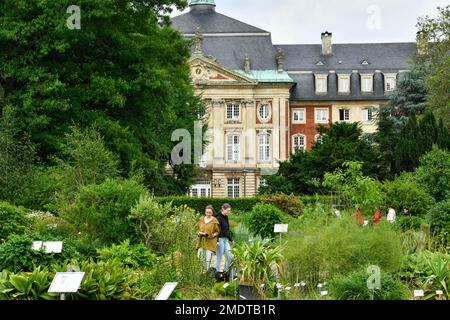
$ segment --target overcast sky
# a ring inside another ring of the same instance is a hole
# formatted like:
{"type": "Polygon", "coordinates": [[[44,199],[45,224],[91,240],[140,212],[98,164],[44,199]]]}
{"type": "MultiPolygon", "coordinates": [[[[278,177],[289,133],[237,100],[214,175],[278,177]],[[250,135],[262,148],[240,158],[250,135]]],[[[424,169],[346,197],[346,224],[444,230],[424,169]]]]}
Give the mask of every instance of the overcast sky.
{"type": "MultiPolygon", "coordinates": [[[[274,44],[289,44],[320,43],[320,34],[326,30],[333,32],[333,43],[394,42],[415,42],[417,18],[426,15],[437,16],[437,6],[444,6],[450,4],[450,0],[216,0],[216,11],[267,31],[271,32],[274,44]]],[[[181,14],[179,12],[174,12],[172,16],[181,14]]]]}

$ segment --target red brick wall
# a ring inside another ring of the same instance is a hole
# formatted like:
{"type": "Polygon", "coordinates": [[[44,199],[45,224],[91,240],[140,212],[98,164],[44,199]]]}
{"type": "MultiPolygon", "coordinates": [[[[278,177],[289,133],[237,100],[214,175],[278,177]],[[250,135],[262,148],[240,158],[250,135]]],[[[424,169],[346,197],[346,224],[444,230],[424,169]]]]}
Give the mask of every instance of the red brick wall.
{"type": "Polygon", "coordinates": [[[291,127],[290,134],[290,146],[292,143],[292,137],[297,134],[304,134],[306,137],[307,150],[311,150],[313,144],[315,140],[315,137],[318,133],[316,129],[317,125],[319,125],[315,123],[315,108],[328,108],[329,112],[329,121],[332,121],[332,105],[325,106],[321,105],[310,105],[308,106],[291,104],[290,109],[290,113],[291,115],[294,108],[304,108],[306,112],[306,124],[295,124],[291,121],[293,121],[292,116],[290,116],[291,120],[290,127],[291,127]]]}

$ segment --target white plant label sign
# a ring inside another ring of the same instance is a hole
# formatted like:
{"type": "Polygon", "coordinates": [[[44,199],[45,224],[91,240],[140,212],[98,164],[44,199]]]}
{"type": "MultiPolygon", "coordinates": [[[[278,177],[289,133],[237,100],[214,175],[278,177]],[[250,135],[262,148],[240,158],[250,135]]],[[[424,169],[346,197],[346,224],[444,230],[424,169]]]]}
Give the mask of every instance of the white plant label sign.
{"type": "Polygon", "coordinates": [[[424,295],[424,291],[422,290],[414,290],[414,296],[417,297],[423,297],[424,295]]]}
{"type": "Polygon", "coordinates": [[[288,224],[275,224],[274,227],[274,233],[287,233],[288,231],[288,224]]]}
{"type": "Polygon", "coordinates": [[[85,273],[83,272],[57,272],[48,291],[50,293],[73,293],[77,292],[80,286],[85,273]]]}
{"type": "Polygon", "coordinates": [[[169,283],[165,283],[165,284],[155,299],[156,300],[167,300],[175,289],[178,284],[177,282],[167,282],[169,283]]]}
{"type": "Polygon", "coordinates": [[[43,244],[43,241],[33,241],[32,246],[32,250],[36,250],[37,251],[41,249],[43,244]]]}
{"type": "Polygon", "coordinates": [[[62,251],[63,242],[61,241],[46,241],[48,242],[43,242],[43,247],[45,248],[45,252],[48,253],[61,253],[62,251]]]}
{"type": "Polygon", "coordinates": [[[320,292],[321,296],[327,296],[328,295],[328,291],[322,291],[320,292]]]}

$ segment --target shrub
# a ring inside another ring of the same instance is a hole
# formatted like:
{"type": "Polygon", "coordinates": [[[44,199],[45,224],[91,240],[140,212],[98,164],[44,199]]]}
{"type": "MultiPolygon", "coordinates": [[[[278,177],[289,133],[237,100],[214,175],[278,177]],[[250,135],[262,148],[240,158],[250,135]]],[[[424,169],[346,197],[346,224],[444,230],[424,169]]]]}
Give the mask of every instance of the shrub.
{"type": "Polygon", "coordinates": [[[125,267],[120,263],[116,261],[101,262],[95,262],[92,260],[84,261],[79,264],[78,268],[83,271],[85,275],[81,284],[80,288],[77,293],[71,293],[66,295],[68,300],[130,300],[132,297],[132,291],[138,280],[138,274],[125,267]]]}
{"type": "Polygon", "coordinates": [[[304,207],[304,206],[300,198],[292,194],[288,195],[281,193],[275,194],[266,194],[261,196],[260,199],[261,203],[270,204],[275,206],[283,212],[292,216],[296,216],[300,215],[304,207]]]}
{"type": "MultiPolygon", "coordinates": [[[[4,243],[0,245],[0,270],[7,270],[13,272],[21,272],[19,271],[29,272],[33,271],[36,267],[41,266],[50,267],[56,264],[62,264],[69,260],[78,258],[79,256],[73,245],[69,242],[64,242],[62,253],[46,253],[43,251],[36,251],[32,249],[32,244],[33,240],[44,240],[35,234],[35,239],[30,235],[13,235],[4,243]]],[[[56,240],[54,239],[43,239],[46,240],[56,240]]]]}
{"type": "Polygon", "coordinates": [[[422,225],[427,223],[427,222],[424,218],[415,216],[408,217],[401,215],[403,216],[399,216],[396,218],[396,222],[400,227],[403,231],[408,230],[419,230],[422,225]]]}
{"type": "Polygon", "coordinates": [[[37,268],[32,272],[15,274],[5,270],[0,273],[0,300],[56,300],[59,294],[52,293],[48,293],[48,290],[51,284],[54,274],[45,269],[37,268]]]}
{"type": "Polygon", "coordinates": [[[447,151],[441,150],[434,146],[431,152],[424,155],[420,160],[420,165],[416,171],[416,178],[419,184],[423,186],[426,191],[436,199],[436,201],[441,201],[450,198],[450,153],[447,151]]]}
{"type": "Polygon", "coordinates": [[[127,239],[136,240],[137,236],[135,229],[132,223],[128,218],[131,209],[137,202],[141,196],[148,193],[145,187],[135,180],[132,179],[128,180],[108,180],[99,185],[90,185],[82,188],[75,198],[75,203],[67,208],[65,215],[69,221],[73,221],[82,232],[87,232],[88,236],[93,239],[97,239],[101,242],[106,243],[113,243],[123,241],[127,239]]]}
{"type": "Polygon", "coordinates": [[[382,272],[381,275],[381,290],[376,289],[372,291],[368,288],[367,281],[370,275],[365,272],[358,272],[345,276],[340,275],[335,277],[330,281],[329,288],[330,293],[335,299],[340,300],[403,300],[408,298],[408,291],[401,281],[394,279],[390,274],[382,272]]]}
{"type": "Polygon", "coordinates": [[[248,218],[248,222],[247,222],[249,230],[254,234],[263,238],[274,238],[274,225],[280,223],[282,220],[282,212],[277,208],[269,204],[257,204],[253,209],[251,213],[248,218]]]}
{"type": "Polygon", "coordinates": [[[0,202],[0,239],[7,239],[9,235],[16,234],[20,234],[24,233],[26,229],[27,221],[24,210],[12,205],[5,202],[0,202]]]}
{"type": "Polygon", "coordinates": [[[448,199],[438,203],[430,209],[426,217],[429,223],[431,228],[434,233],[442,233],[446,235],[448,241],[450,241],[450,199],[448,199]]]}
{"type": "Polygon", "coordinates": [[[129,240],[127,240],[118,245],[112,245],[111,247],[100,249],[98,251],[98,259],[105,262],[108,261],[115,261],[121,263],[127,267],[136,269],[141,268],[151,267],[154,263],[156,259],[155,255],[151,253],[147,247],[143,244],[131,245],[129,240]]]}
{"type": "Polygon", "coordinates": [[[214,212],[216,213],[220,211],[221,207],[224,203],[228,203],[232,206],[233,213],[237,211],[240,212],[250,212],[257,203],[259,199],[255,197],[251,198],[206,198],[184,197],[156,197],[155,199],[162,204],[168,203],[172,203],[172,206],[175,207],[187,206],[202,214],[203,214],[205,209],[207,205],[212,205],[214,208],[214,212]]]}
{"type": "Polygon", "coordinates": [[[327,274],[348,274],[369,265],[377,265],[386,272],[394,272],[401,267],[402,249],[399,235],[385,220],[373,227],[363,227],[356,225],[348,216],[343,218],[330,220],[327,225],[311,220],[306,222],[298,234],[289,238],[284,252],[287,259],[287,266],[294,277],[306,280],[311,283],[327,277],[327,274]]]}
{"type": "Polygon", "coordinates": [[[401,213],[403,208],[407,207],[413,216],[422,216],[426,214],[429,208],[433,203],[432,197],[428,195],[422,187],[413,181],[401,177],[391,181],[385,181],[382,186],[383,191],[385,192],[387,206],[392,205],[397,212],[401,213]]]}
{"type": "Polygon", "coordinates": [[[31,221],[31,227],[30,232],[38,234],[42,237],[46,238],[49,237],[57,237],[67,239],[79,238],[79,234],[74,225],[70,223],[64,219],[47,212],[35,211],[27,214],[27,218],[31,221]]]}

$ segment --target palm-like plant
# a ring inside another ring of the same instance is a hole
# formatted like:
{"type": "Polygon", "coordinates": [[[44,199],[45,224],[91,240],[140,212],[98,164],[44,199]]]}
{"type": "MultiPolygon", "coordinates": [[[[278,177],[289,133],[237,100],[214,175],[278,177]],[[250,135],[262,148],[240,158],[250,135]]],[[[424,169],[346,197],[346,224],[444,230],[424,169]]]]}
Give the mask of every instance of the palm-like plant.
{"type": "Polygon", "coordinates": [[[281,264],[283,257],[281,253],[283,247],[279,246],[275,246],[269,241],[255,241],[250,244],[244,243],[238,244],[233,250],[234,260],[240,270],[241,276],[241,282],[257,288],[259,293],[262,294],[260,284],[267,283],[272,279],[279,274],[281,264]]]}

